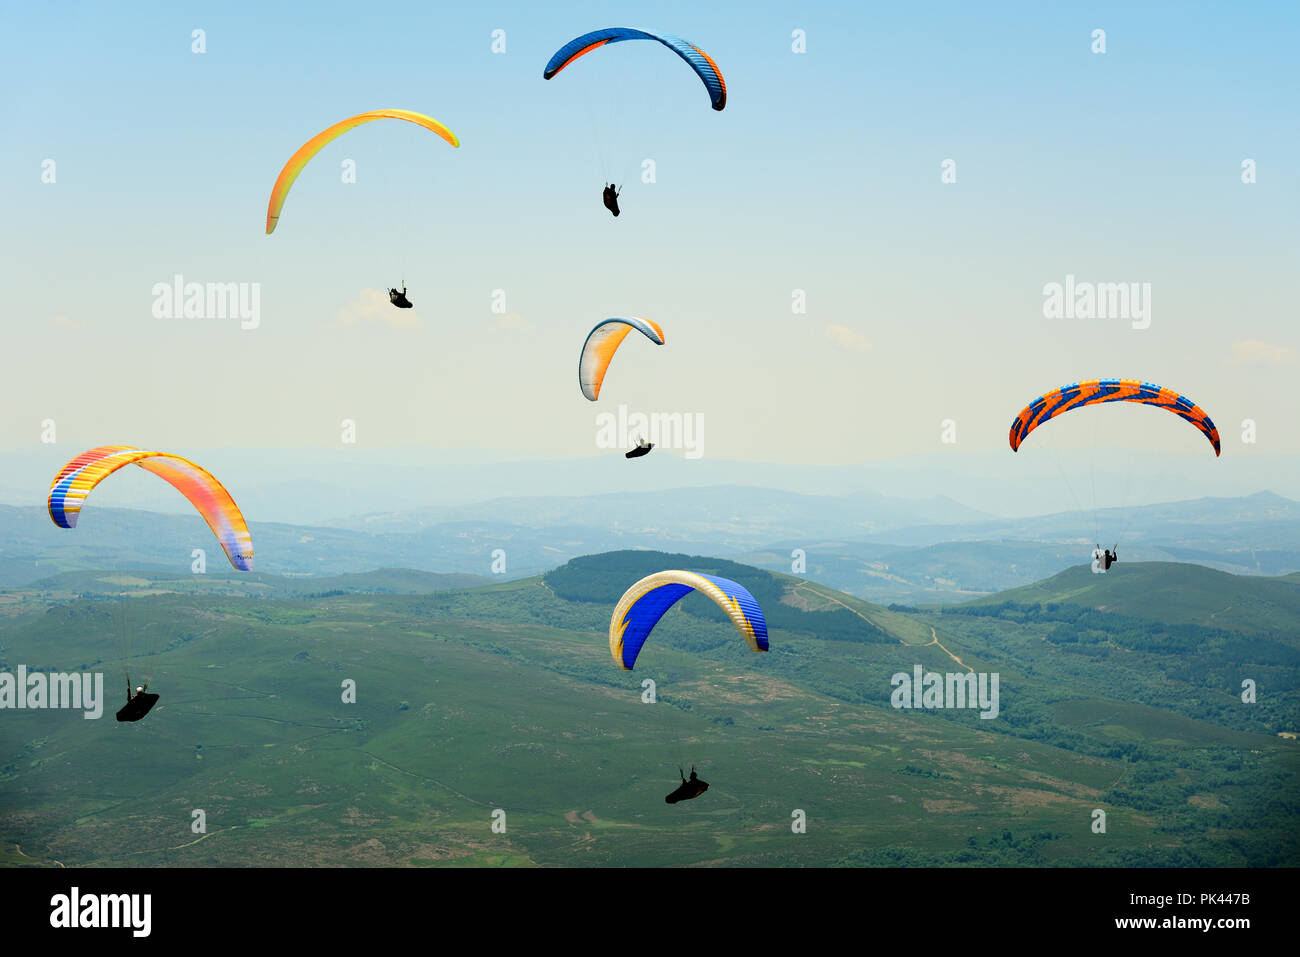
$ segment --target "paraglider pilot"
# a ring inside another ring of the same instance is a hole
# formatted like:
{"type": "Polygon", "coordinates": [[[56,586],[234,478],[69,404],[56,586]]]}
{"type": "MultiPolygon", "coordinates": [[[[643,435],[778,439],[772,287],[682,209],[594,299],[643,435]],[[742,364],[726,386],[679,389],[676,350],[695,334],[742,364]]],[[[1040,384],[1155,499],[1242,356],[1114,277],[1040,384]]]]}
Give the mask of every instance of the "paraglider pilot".
{"type": "Polygon", "coordinates": [[[688,781],[679,767],[680,786],[664,798],[666,803],[673,804],[698,797],[709,788],[709,784],[698,778],[693,765],[688,781]]]}
{"type": "Polygon", "coordinates": [[[390,302],[398,308],[412,308],[413,304],[407,299],[406,294],[407,290],[403,282],[403,287],[400,292],[394,288],[389,289],[390,302]]]}
{"type": "Polygon", "coordinates": [[[144,717],[158,701],[160,695],[147,692],[147,683],[138,687],[132,693],[131,684],[128,676],[127,687],[128,698],[127,703],[116,714],[116,718],[119,722],[126,721],[137,721],[144,717]]]}
{"type": "Polygon", "coordinates": [[[616,190],[613,184],[606,184],[603,191],[603,205],[617,218],[620,213],[617,200],[622,188],[616,190]]]}
{"type": "Polygon", "coordinates": [[[638,436],[636,447],[625,453],[625,458],[629,459],[643,456],[649,453],[650,450],[654,448],[654,445],[638,436]]]}

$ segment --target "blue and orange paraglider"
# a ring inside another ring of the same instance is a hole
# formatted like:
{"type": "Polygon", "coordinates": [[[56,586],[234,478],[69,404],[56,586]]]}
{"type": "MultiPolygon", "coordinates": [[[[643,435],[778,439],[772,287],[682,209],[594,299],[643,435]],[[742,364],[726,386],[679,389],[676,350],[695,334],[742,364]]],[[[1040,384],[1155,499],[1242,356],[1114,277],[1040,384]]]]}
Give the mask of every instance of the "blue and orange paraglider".
{"type": "Polygon", "coordinates": [[[684,39],[668,34],[657,34],[636,29],[619,27],[596,30],[569,41],[554,54],[546,65],[543,76],[547,81],[553,78],[578,58],[602,46],[630,40],[654,40],[673,51],[693,69],[705,86],[714,110],[720,111],[725,108],[727,96],[726,83],[714,60],[705,52],[684,39]]]}
{"type": "Polygon", "coordinates": [[[618,603],[611,619],[609,631],[610,650],[616,664],[626,670],[632,669],[648,637],[665,613],[689,592],[697,591],[714,601],[754,652],[768,651],[767,626],[761,609],[751,593],[741,585],[728,579],[682,570],[665,570],[643,578],[628,589],[618,603]]]}
{"type": "Polygon", "coordinates": [[[1123,401],[1151,405],[1177,415],[1197,428],[1211,444],[1217,457],[1221,452],[1220,438],[1216,427],[1207,414],[1189,398],[1154,384],[1133,379],[1098,379],[1074,383],[1048,392],[1036,399],[1020,412],[1011,425],[1009,439],[1011,450],[1017,451],[1028,435],[1047,421],[1063,413],[1094,404],[1123,401]]]}

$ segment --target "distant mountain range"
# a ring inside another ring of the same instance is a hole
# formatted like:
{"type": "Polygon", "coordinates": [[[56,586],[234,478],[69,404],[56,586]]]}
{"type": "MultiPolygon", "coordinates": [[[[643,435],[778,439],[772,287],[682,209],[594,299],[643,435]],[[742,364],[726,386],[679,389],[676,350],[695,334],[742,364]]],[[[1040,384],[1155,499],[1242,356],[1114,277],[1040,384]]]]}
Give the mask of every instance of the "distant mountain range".
{"type": "Polygon", "coordinates": [[[1069,566],[1088,563],[1093,546],[1119,544],[1122,561],[1173,561],[1193,563],[1241,575],[1282,575],[1300,569],[1300,504],[1267,492],[1236,499],[1207,499],[1087,513],[1062,513],[1034,519],[996,520],[957,524],[921,525],[883,532],[867,541],[854,541],[842,536],[813,543],[794,538],[735,557],[772,570],[791,570],[793,549],[803,548],[809,577],[872,601],[916,603],[948,602],[1013,588],[1046,578],[1069,566]]]}
{"type": "Polygon", "coordinates": [[[922,524],[954,524],[990,520],[991,516],[945,497],[911,500],[864,492],[838,496],[821,496],[745,486],[722,486],[633,493],[620,492],[594,496],[501,498],[470,505],[430,508],[374,514],[327,525],[371,532],[408,532],[415,528],[479,521],[489,514],[494,521],[530,527],[598,527],[622,536],[660,536],[672,540],[716,540],[725,547],[741,547],[774,537],[844,535],[872,535],[922,524]]]}
{"type": "MultiPolygon", "coordinates": [[[[779,489],[811,497],[851,498],[863,491],[897,503],[905,511],[917,502],[955,500],[976,513],[1027,517],[1091,503],[1074,501],[1065,476],[1082,475],[1104,503],[1112,493],[1135,505],[1212,496],[1231,498],[1266,488],[1300,500],[1300,454],[1252,451],[1207,460],[1201,447],[1190,457],[1139,449],[1088,448],[1026,457],[1005,449],[978,451],[964,448],[852,464],[812,465],[743,462],[714,459],[685,460],[671,450],[660,450],[631,464],[619,453],[562,459],[524,455],[516,450],[438,450],[421,447],[168,449],[201,463],[224,482],[251,521],[309,525],[347,524],[361,515],[428,512],[435,522],[460,519],[515,521],[507,516],[479,511],[475,503],[522,503],[539,499],[602,499],[614,494],[631,497],[654,496],[666,490],[734,488],[779,489]],[[456,517],[451,511],[461,505],[476,506],[456,517]],[[522,488],[535,499],[517,498],[522,488]]],[[[39,505],[57,468],[86,446],[62,444],[0,453],[0,504],[39,505]]],[[[100,506],[169,510],[153,493],[152,480],[142,475],[135,481],[116,477],[95,492],[100,506]]],[[[967,514],[935,512],[907,520],[906,524],[940,524],[967,520],[967,514]]],[[[99,441],[131,442],[132,436],[104,436],[99,441]]],[[[846,441],[855,445],[861,440],[846,434],[846,441]]]]}
{"type": "MultiPolygon", "coordinates": [[[[1269,492],[1231,499],[1205,499],[1085,513],[1059,513],[1031,519],[999,519],[942,497],[918,501],[865,493],[837,496],[810,495],[738,486],[588,496],[497,499],[474,506],[441,506],[374,514],[326,525],[253,524],[257,571],[284,577],[330,577],[396,567],[507,580],[547,571],[581,555],[628,549],[668,549],[726,556],[768,569],[799,575],[873,601],[924,604],[959,601],[1025,585],[1088,561],[1094,542],[1119,543],[1121,561],[1186,561],[1238,574],[1279,575],[1300,570],[1300,504],[1269,492]]],[[[210,576],[229,571],[215,541],[197,514],[160,514],[91,505],[76,530],[54,528],[43,508],[0,506],[0,585],[26,585],[63,571],[140,566],[189,575],[193,548],[205,548],[210,576]]]]}

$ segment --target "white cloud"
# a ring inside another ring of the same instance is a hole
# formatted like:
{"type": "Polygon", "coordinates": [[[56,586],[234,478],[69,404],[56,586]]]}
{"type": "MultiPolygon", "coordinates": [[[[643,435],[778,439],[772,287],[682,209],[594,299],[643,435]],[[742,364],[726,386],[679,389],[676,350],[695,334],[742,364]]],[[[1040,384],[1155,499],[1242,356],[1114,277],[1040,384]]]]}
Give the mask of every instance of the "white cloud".
{"type": "Polygon", "coordinates": [[[1256,339],[1236,341],[1232,345],[1232,364],[1298,365],[1296,351],[1289,347],[1276,345],[1256,339]]]}
{"type": "Polygon", "coordinates": [[[520,314],[516,313],[498,315],[498,323],[500,328],[510,331],[522,331],[532,328],[532,322],[520,314]]]}
{"type": "Polygon", "coordinates": [[[421,319],[414,309],[399,309],[392,305],[386,291],[369,288],[361,290],[357,298],[351,301],[336,313],[334,319],[334,325],[353,327],[380,323],[395,329],[412,329],[421,326],[421,319]]]}
{"type": "Polygon", "coordinates": [[[826,338],[842,347],[858,351],[868,351],[874,348],[873,343],[865,336],[841,325],[832,324],[826,327],[825,334],[826,338]]]}

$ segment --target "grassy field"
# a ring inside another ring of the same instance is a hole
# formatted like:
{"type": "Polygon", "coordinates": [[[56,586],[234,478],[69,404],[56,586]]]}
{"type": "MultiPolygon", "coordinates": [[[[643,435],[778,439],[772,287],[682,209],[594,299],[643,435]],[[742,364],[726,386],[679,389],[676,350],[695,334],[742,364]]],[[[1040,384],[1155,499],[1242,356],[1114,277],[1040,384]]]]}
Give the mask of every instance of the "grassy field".
{"type": "MultiPolygon", "coordinates": [[[[813,584],[717,560],[634,552],[582,558],[546,576],[467,590],[396,595],[330,589],[312,598],[179,593],[158,582],[130,600],[140,648],[150,651],[159,706],[140,724],[87,720],[69,711],[0,711],[0,865],[266,866],[927,865],[1296,865],[1298,745],[1278,732],[1296,729],[1296,613],[1286,599],[1251,613],[1243,635],[1218,617],[1205,627],[1194,670],[1142,647],[1064,639],[1069,623],[1028,619],[1021,613],[888,610],[813,584]],[[609,594],[653,569],[686,566],[743,580],[764,607],[772,632],[772,652],[754,656],[707,601],[692,595],[664,617],[633,674],[614,667],[608,649],[609,594]],[[918,665],[937,672],[990,671],[1000,675],[1001,714],[893,709],[890,676],[918,665]],[[696,761],[711,789],[700,800],[667,806],[680,761],[696,761]],[[1262,702],[1252,710],[1238,701],[1239,674],[1259,672],[1262,702]],[[644,678],[657,682],[658,702],[642,703],[644,678]],[[1091,831],[1094,809],[1107,812],[1106,834],[1091,831]],[[806,812],[807,833],[791,832],[795,811],[806,812]],[[356,682],[356,703],[342,702],[344,681],[356,682]],[[1258,647],[1275,656],[1262,665],[1250,657],[1258,647]],[[504,834],[491,828],[497,810],[504,812],[504,834]],[[207,832],[190,827],[201,808],[207,832]]],[[[111,660],[113,616],[105,599],[45,591],[9,591],[0,604],[0,669],[100,669],[117,708],[122,663],[111,660]]],[[[1160,615],[1206,622],[1211,610],[1179,615],[1178,569],[1186,571],[1189,597],[1204,587],[1192,566],[1127,566],[1162,577],[1160,615]]],[[[1039,589],[1054,602],[1087,597],[1086,580],[1039,589]]],[[[377,591],[421,585],[389,572],[378,578],[377,591]]],[[[1128,634],[1137,610],[1130,600],[1113,637],[1128,634]]],[[[1099,628],[1086,619],[1077,628],[1085,640],[1099,628]]]]}

